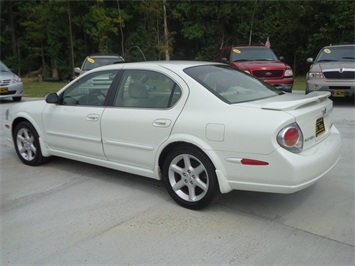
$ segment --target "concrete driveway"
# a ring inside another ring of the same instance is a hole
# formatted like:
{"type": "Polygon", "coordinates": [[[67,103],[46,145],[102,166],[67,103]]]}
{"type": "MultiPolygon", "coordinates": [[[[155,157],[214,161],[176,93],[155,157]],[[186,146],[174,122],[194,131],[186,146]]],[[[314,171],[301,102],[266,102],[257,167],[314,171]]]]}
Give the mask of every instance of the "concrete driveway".
{"type": "MultiPolygon", "coordinates": [[[[335,168],[316,184],[298,193],[287,195],[235,191],[222,196],[218,201],[203,211],[191,211],[178,206],[171,199],[160,182],[108,169],[59,158],[39,167],[24,166],[17,157],[14,148],[1,137],[0,141],[1,155],[0,159],[1,175],[1,265],[24,265],[45,264],[70,265],[91,264],[124,265],[151,264],[237,265],[243,264],[256,265],[354,265],[355,243],[354,233],[355,227],[354,215],[355,211],[354,191],[355,109],[352,102],[336,101],[334,107],[335,123],[343,137],[343,147],[342,158],[335,168]]],[[[1,136],[5,110],[12,104],[11,100],[0,102],[1,136]]]]}

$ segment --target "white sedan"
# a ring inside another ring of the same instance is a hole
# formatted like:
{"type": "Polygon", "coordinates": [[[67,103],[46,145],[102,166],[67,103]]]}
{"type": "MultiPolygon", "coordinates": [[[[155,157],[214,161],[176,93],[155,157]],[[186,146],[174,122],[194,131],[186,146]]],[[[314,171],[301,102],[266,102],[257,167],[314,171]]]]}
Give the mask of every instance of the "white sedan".
{"type": "Polygon", "coordinates": [[[190,209],[199,209],[208,205],[218,193],[226,193],[232,190],[243,190],[282,193],[292,193],[308,187],[330,171],[340,158],[341,136],[333,124],[332,111],[333,105],[328,92],[314,92],[307,95],[297,95],[282,92],[249,75],[222,64],[202,62],[161,61],[155,62],[124,63],[97,68],[77,78],[58,92],[46,96],[45,100],[23,102],[15,105],[6,111],[5,124],[6,137],[13,142],[17,153],[23,163],[33,166],[44,163],[53,155],[111,168],[164,181],[170,195],[179,204],[190,209]]]}

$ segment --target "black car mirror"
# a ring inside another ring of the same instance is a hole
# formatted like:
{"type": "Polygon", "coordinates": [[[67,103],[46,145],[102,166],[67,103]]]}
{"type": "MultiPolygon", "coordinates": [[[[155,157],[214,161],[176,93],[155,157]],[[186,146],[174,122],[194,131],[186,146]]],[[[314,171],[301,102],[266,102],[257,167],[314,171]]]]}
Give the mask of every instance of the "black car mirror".
{"type": "Polygon", "coordinates": [[[48,103],[58,104],[57,103],[59,102],[59,98],[57,94],[55,93],[51,93],[49,94],[45,97],[45,101],[48,103]]]}

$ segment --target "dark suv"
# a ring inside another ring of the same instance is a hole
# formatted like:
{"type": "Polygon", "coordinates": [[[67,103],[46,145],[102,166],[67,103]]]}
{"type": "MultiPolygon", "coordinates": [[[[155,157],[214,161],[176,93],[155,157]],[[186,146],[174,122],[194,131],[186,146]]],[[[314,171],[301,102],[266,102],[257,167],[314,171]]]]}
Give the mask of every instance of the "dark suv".
{"type": "Polygon", "coordinates": [[[221,49],[215,57],[213,61],[226,63],[238,69],[246,72],[276,87],[277,88],[287,92],[292,92],[293,82],[294,84],[293,72],[290,66],[281,61],[282,57],[278,58],[271,49],[264,46],[228,46],[221,49]]]}
{"type": "Polygon", "coordinates": [[[80,75],[88,71],[97,67],[112,64],[118,62],[124,61],[123,57],[122,57],[118,55],[108,55],[96,54],[92,54],[94,55],[87,56],[84,61],[81,68],[77,67],[74,68],[74,72],[79,74],[80,75]]]}
{"type": "Polygon", "coordinates": [[[333,97],[354,97],[355,87],[355,44],[349,45],[337,45],[327,46],[321,49],[314,61],[313,58],[308,58],[307,62],[312,64],[306,77],[306,82],[307,86],[306,90],[306,94],[315,91],[330,91],[333,97]]]}

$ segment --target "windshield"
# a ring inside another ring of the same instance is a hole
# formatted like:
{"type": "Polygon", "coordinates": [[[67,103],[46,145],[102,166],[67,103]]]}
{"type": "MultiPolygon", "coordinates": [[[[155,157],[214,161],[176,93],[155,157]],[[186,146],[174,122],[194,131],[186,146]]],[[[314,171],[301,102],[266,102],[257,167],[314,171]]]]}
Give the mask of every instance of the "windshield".
{"type": "Polygon", "coordinates": [[[0,61],[0,71],[3,72],[11,72],[9,68],[3,63],[0,61]]]}
{"type": "Polygon", "coordinates": [[[82,70],[86,70],[85,71],[93,69],[97,67],[108,65],[112,64],[116,62],[123,61],[123,59],[118,57],[111,57],[95,58],[89,57],[85,62],[85,63],[82,70]]]}
{"type": "Polygon", "coordinates": [[[271,49],[267,48],[234,48],[232,54],[232,60],[233,62],[244,61],[278,61],[278,59],[271,49]]]}
{"type": "Polygon", "coordinates": [[[354,61],[355,59],[355,46],[341,46],[337,47],[333,46],[335,47],[328,47],[321,50],[315,61],[315,62],[334,61],[354,61]]]}
{"type": "Polygon", "coordinates": [[[206,65],[202,66],[198,66],[185,69],[184,72],[190,76],[205,87],[219,98],[225,102],[231,104],[257,100],[283,94],[283,92],[270,85],[263,82],[252,76],[226,65],[206,65]]]}

